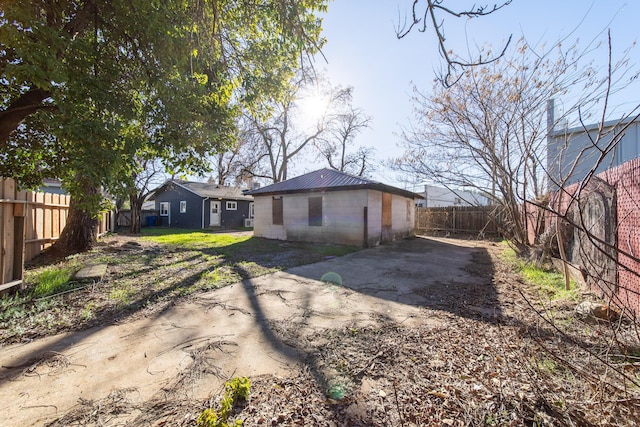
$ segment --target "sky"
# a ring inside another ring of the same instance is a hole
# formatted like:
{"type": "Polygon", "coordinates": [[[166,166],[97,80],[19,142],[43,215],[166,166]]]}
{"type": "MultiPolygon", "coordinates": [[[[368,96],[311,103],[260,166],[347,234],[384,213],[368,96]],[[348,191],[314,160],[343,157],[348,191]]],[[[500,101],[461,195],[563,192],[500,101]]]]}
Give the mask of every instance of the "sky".
{"type": "MultiPolygon", "coordinates": [[[[396,29],[409,13],[413,0],[334,0],[329,3],[328,12],[323,15],[323,34],[328,40],[322,51],[326,60],[317,57],[315,67],[326,73],[332,85],[354,86],[354,105],[373,118],[371,127],[357,136],[353,144],[375,147],[378,161],[401,155],[403,150],[399,147],[401,128],[409,126],[412,115],[411,94],[414,86],[423,91],[430,90],[437,72],[443,64],[438,52],[434,33],[413,31],[400,41],[396,36],[396,29]]],[[[541,43],[551,44],[566,37],[568,43],[579,39],[582,47],[596,39],[606,41],[606,29],[611,28],[614,57],[635,42],[639,34],[640,2],[636,0],[619,1],[615,0],[514,0],[511,4],[492,15],[475,19],[447,19],[445,23],[448,46],[458,53],[464,54],[471,47],[489,44],[502,47],[511,34],[515,43],[522,35],[535,46],[541,43]]],[[[371,175],[373,179],[417,191],[421,187],[412,188],[403,181],[408,179],[378,165],[371,175]]],[[[640,103],[640,90],[627,90],[612,102],[616,112],[627,112],[640,103]]],[[[640,49],[634,48],[630,55],[630,66],[640,68],[640,49]]],[[[318,165],[308,164],[295,168],[301,173],[316,169],[318,165]]],[[[595,58],[605,66],[606,52],[601,49],[595,58]]],[[[450,0],[446,4],[475,4],[467,1],[450,0]]]]}

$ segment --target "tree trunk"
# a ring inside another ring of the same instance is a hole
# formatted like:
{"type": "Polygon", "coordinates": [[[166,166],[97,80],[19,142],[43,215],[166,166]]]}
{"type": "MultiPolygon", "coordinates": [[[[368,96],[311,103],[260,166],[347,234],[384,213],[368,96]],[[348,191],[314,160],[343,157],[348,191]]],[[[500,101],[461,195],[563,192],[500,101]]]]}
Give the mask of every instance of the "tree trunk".
{"type": "Polygon", "coordinates": [[[19,97],[4,110],[0,112],[0,147],[4,148],[12,132],[16,130],[25,119],[30,115],[42,109],[55,108],[51,106],[44,106],[43,101],[51,96],[48,91],[41,89],[32,89],[19,97]]]}
{"type": "Polygon", "coordinates": [[[78,207],[76,201],[75,197],[72,197],[69,208],[69,214],[66,225],[63,230],[57,242],[52,246],[51,250],[58,255],[65,256],[86,251],[90,249],[96,243],[99,221],[92,213],[78,207]]]}
{"type": "Polygon", "coordinates": [[[142,200],[136,192],[130,193],[129,197],[131,213],[130,229],[130,233],[135,234],[140,234],[141,230],[141,220],[142,200]]]}

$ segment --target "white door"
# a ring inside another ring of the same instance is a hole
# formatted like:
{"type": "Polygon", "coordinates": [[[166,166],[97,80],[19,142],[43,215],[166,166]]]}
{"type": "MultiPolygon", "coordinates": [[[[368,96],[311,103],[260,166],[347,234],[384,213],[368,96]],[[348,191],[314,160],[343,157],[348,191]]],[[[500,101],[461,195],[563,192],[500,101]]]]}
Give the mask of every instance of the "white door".
{"type": "Polygon", "coordinates": [[[210,203],[210,226],[219,226],[220,224],[220,202],[218,201],[213,201],[213,199],[210,203]]]}

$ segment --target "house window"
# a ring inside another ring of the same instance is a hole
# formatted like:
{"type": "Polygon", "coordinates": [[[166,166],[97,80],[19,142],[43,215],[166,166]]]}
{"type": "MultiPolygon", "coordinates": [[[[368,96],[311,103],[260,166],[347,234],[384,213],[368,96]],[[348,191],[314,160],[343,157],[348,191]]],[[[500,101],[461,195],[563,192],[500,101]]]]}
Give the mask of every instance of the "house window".
{"type": "Polygon", "coordinates": [[[169,214],[169,202],[160,202],[160,207],[159,212],[160,210],[160,216],[168,216],[169,214]]]}
{"type": "Polygon", "coordinates": [[[187,207],[186,201],[180,201],[180,213],[186,213],[187,207]]]}
{"type": "Polygon", "coordinates": [[[252,202],[250,202],[249,207],[249,218],[254,218],[254,203],[252,202]]]}
{"type": "Polygon", "coordinates": [[[282,197],[275,198],[275,196],[272,200],[272,221],[273,225],[283,225],[283,201],[282,197]]]}
{"type": "Polygon", "coordinates": [[[237,202],[235,201],[227,201],[226,204],[226,210],[237,210],[237,202]]]}
{"type": "Polygon", "coordinates": [[[322,202],[323,197],[309,197],[308,202],[308,209],[309,213],[308,226],[322,226],[323,219],[322,202]]]}

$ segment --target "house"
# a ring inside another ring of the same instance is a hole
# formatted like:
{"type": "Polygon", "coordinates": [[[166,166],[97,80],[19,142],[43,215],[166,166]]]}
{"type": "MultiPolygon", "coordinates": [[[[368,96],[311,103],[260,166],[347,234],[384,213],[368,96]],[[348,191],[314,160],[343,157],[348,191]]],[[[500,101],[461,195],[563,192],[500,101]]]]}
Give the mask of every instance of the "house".
{"type": "Polygon", "coordinates": [[[253,215],[253,197],[245,194],[240,188],[205,183],[176,180],[169,180],[154,191],[150,197],[155,203],[155,207],[159,214],[159,221],[157,225],[181,228],[202,229],[218,226],[232,228],[247,226],[251,226],[253,215]]]}
{"type": "MultiPolygon", "coordinates": [[[[605,122],[601,133],[597,124],[564,129],[549,129],[547,140],[547,164],[550,181],[550,206],[575,225],[571,227],[567,226],[562,234],[565,258],[575,269],[590,288],[613,305],[632,311],[637,316],[640,312],[640,263],[637,258],[637,250],[640,246],[640,211],[637,206],[640,186],[640,120],[628,120],[605,122]],[[596,164],[604,148],[613,142],[617,142],[600,163],[596,164]],[[597,146],[593,144],[601,134],[597,146]]],[[[552,233],[556,231],[557,219],[552,216],[547,222],[552,233]]],[[[552,109],[548,114],[548,127],[554,124],[552,109]]]]}
{"type": "Polygon", "coordinates": [[[64,195],[68,194],[64,187],[63,187],[62,183],[59,179],[55,179],[45,178],[43,181],[42,185],[38,188],[38,192],[54,194],[64,195]]]}
{"type": "Polygon", "coordinates": [[[414,199],[423,197],[421,195],[360,177],[353,176],[331,169],[321,169],[281,182],[247,192],[254,197],[255,209],[254,236],[284,240],[322,242],[366,246],[371,246],[414,235],[415,208],[414,199]]]}
{"type": "Polygon", "coordinates": [[[428,185],[424,185],[424,199],[416,201],[416,206],[431,208],[436,207],[463,206],[485,206],[489,205],[489,199],[486,197],[473,192],[461,190],[453,190],[446,188],[428,185]]]}
{"type": "MultiPolygon", "coordinates": [[[[581,181],[595,165],[595,174],[620,165],[630,160],[640,157],[640,121],[627,119],[622,121],[613,121],[605,122],[597,148],[593,143],[597,138],[599,130],[599,123],[571,128],[550,129],[547,139],[547,168],[550,178],[550,187],[552,191],[558,189],[560,185],[569,185],[581,181]],[[601,154],[600,150],[606,148],[615,136],[618,140],[616,146],[607,154],[602,162],[597,165],[595,164],[601,154]],[[624,135],[619,134],[625,126],[624,135]]],[[[552,122],[547,125],[553,126],[552,122]]]]}

